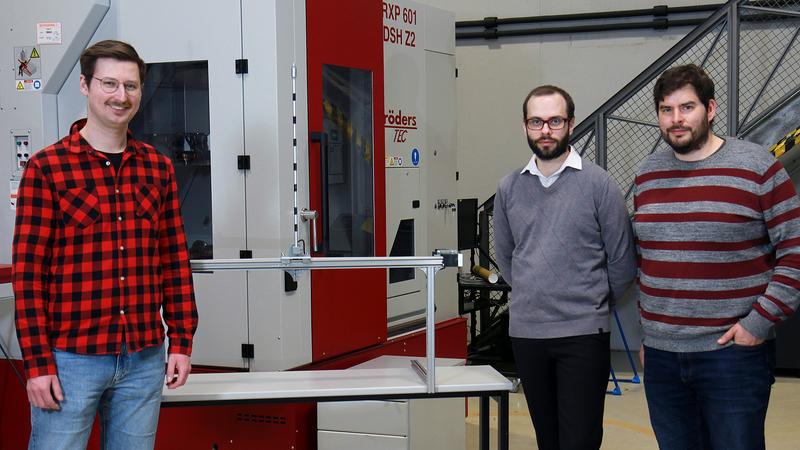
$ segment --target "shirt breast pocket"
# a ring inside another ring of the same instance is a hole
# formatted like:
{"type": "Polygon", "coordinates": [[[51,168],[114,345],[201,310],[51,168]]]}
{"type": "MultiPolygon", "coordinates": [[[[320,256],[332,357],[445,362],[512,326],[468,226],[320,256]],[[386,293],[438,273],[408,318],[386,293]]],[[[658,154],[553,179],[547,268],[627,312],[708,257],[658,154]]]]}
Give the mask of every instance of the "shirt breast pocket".
{"type": "Polygon", "coordinates": [[[137,200],[136,213],[137,217],[145,218],[153,222],[157,221],[160,208],[160,192],[156,186],[152,185],[142,185],[137,187],[136,192],[136,202],[137,200]]]}
{"type": "Polygon", "coordinates": [[[100,216],[99,200],[95,193],[84,188],[73,188],[59,193],[59,205],[62,215],[62,219],[65,225],[81,228],[85,228],[95,223],[100,216]]]}

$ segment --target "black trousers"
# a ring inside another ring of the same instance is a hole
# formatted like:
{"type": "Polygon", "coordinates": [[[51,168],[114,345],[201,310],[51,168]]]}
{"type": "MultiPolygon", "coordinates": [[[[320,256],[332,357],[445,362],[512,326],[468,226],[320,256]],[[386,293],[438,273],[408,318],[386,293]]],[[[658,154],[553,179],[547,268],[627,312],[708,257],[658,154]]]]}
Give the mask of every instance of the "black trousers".
{"type": "Polygon", "coordinates": [[[604,404],[610,368],[610,333],[598,333],[589,335],[548,339],[511,338],[516,362],[517,372],[521,379],[540,450],[586,450],[599,449],[602,441],[604,404]]]}

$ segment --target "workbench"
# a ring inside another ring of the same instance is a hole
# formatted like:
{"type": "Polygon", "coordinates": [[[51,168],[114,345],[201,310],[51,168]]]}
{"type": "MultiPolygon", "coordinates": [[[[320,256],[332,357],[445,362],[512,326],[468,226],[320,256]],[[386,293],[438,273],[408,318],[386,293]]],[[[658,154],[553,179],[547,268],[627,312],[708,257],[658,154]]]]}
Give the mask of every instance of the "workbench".
{"type": "Polygon", "coordinates": [[[164,388],[161,407],[213,405],[237,403],[277,403],[432,398],[465,397],[480,397],[480,450],[488,450],[490,441],[489,424],[490,399],[494,398],[498,404],[498,418],[497,449],[508,450],[508,393],[512,386],[510,381],[489,366],[447,366],[435,367],[435,392],[428,392],[426,381],[410,364],[406,367],[398,367],[311,371],[257,372],[213,373],[191,374],[183,387],[173,390],[164,388]]]}

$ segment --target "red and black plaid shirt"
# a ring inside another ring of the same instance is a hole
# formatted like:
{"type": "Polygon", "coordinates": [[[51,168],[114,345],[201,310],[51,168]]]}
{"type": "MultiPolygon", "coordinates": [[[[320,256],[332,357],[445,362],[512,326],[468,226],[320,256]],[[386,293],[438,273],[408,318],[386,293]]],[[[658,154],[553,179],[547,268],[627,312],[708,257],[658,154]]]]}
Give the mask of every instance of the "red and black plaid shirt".
{"type": "Polygon", "coordinates": [[[119,172],[105,156],[91,147],[79,134],[85,119],[72,124],[70,135],[33,155],[27,165],[19,187],[13,245],[13,287],[16,300],[16,328],[28,377],[57,374],[51,348],[82,354],[119,354],[123,339],[130,352],[161,344],[164,338],[161,311],[168,328],[169,352],[190,355],[197,319],[191,273],[173,166],[170,160],[148,145],[129,137],[119,172]]]}

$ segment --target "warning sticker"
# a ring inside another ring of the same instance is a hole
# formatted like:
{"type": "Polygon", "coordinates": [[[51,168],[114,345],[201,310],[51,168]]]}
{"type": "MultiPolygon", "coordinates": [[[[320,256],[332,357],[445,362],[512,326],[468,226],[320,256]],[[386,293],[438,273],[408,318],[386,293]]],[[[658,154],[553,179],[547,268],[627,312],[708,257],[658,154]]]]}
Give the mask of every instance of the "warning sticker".
{"type": "Polygon", "coordinates": [[[14,47],[14,66],[16,67],[15,76],[15,80],[24,80],[41,79],[41,59],[39,50],[34,46],[28,47],[14,47]]]}
{"type": "Polygon", "coordinates": [[[10,204],[9,204],[11,211],[16,210],[17,202],[17,198],[18,190],[20,182],[16,180],[10,180],[10,194],[9,198],[10,204]]]}
{"type": "Polygon", "coordinates": [[[23,91],[40,91],[42,88],[42,81],[39,79],[35,79],[31,80],[15,80],[15,88],[18,92],[23,91]]]}
{"type": "Polygon", "coordinates": [[[14,47],[15,87],[16,91],[20,92],[25,91],[38,91],[42,89],[41,58],[39,49],[35,46],[27,47],[14,47]]]}
{"type": "Polygon", "coordinates": [[[37,23],[37,44],[62,44],[62,25],[59,21],[55,23],[37,23]]]}

